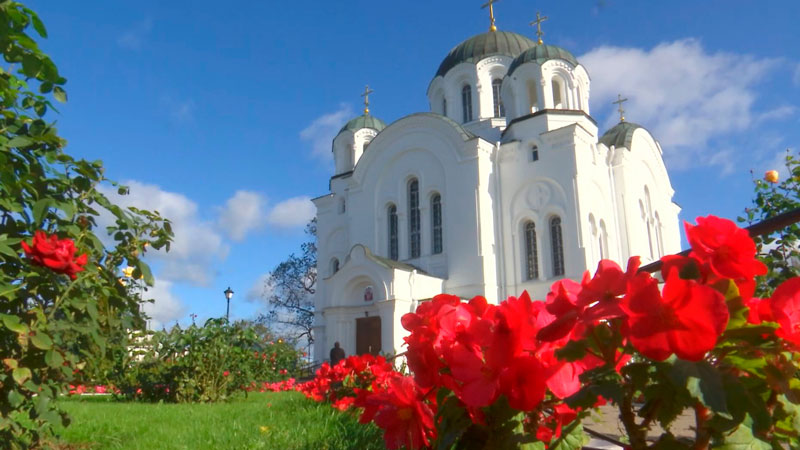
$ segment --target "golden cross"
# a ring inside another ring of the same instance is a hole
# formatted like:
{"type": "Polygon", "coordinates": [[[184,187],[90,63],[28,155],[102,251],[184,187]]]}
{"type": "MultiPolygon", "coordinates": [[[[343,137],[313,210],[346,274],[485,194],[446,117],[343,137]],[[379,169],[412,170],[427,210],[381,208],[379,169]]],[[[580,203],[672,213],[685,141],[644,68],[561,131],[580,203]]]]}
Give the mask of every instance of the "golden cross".
{"type": "Polygon", "coordinates": [[[374,91],[370,89],[368,85],[367,86],[366,84],[364,93],[360,95],[365,98],[364,99],[364,103],[365,107],[364,110],[364,114],[369,114],[369,94],[373,93],[374,91]]]}
{"type": "Polygon", "coordinates": [[[491,25],[490,26],[490,31],[494,32],[498,29],[495,25],[495,20],[493,10],[493,4],[500,0],[488,0],[488,1],[480,7],[484,9],[488,6],[489,8],[491,25]]]}
{"type": "Polygon", "coordinates": [[[612,102],[612,104],[616,104],[618,105],[618,109],[620,116],[620,122],[625,122],[623,103],[629,100],[626,98],[622,99],[621,94],[618,94],[618,100],[614,102],[612,102]]]}
{"type": "Polygon", "coordinates": [[[544,44],[542,38],[544,34],[541,29],[541,23],[549,19],[547,16],[540,16],[540,12],[537,11],[536,20],[529,23],[532,27],[534,25],[538,28],[536,33],[538,38],[538,44],[540,45],[544,44]]]}

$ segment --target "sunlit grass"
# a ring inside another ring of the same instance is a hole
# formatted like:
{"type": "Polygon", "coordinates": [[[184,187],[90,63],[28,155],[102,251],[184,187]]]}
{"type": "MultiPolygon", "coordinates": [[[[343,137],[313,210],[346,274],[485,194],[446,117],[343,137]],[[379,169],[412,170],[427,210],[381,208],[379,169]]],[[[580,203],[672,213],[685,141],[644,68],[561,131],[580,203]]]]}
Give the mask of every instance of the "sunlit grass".
{"type": "Polygon", "coordinates": [[[295,392],[250,394],[249,398],[214,404],[159,404],[115,402],[109,398],[89,397],[64,399],[62,404],[74,420],[69,427],[59,430],[61,442],[72,448],[113,449],[383,449],[381,431],[375,427],[358,424],[355,416],[336,411],[328,405],[315,403],[295,392]]]}

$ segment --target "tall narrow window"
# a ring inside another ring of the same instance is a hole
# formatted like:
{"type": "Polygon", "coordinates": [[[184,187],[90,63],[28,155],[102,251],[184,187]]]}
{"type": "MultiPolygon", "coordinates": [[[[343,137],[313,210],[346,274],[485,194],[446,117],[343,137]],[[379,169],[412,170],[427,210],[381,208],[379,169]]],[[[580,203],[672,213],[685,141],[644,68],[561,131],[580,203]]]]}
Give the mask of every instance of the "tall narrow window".
{"type": "Polygon", "coordinates": [[[442,101],[442,114],[446,116],[447,116],[447,102],[446,98],[443,98],[442,101]]]}
{"type": "Polygon", "coordinates": [[[492,83],[493,96],[494,112],[494,117],[498,118],[505,116],[505,112],[501,96],[501,90],[502,80],[498,79],[494,79],[492,83]]]}
{"type": "Polygon", "coordinates": [[[561,219],[557,216],[550,219],[550,228],[552,253],[553,275],[556,276],[563,276],[565,272],[564,265],[563,243],[562,236],[561,219]]]}
{"type": "Polygon", "coordinates": [[[529,221],[525,225],[524,229],[525,241],[526,269],[526,280],[533,280],[539,278],[538,259],[535,224],[529,221]]]}
{"type": "Polygon", "coordinates": [[[398,235],[398,226],[397,207],[394,205],[390,205],[387,211],[388,221],[388,254],[390,259],[395,260],[399,260],[398,235]]]}
{"type": "Polygon", "coordinates": [[[564,108],[563,89],[562,83],[560,79],[556,77],[551,79],[552,88],[553,104],[555,109],[560,109],[564,108]]]}
{"type": "Polygon", "coordinates": [[[333,258],[331,262],[331,275],[332,275],[338,272],[340,268],[340,263],[338,259],[337,258],[333,258]]]}
{"type": "Polygon", "coordinates": [[[409,258],[416,258],[420,256],[421,252],[420,216],[419,203],[419,187],[418,180],[413,179],[409,182],[408,189],[409,219],[409,258]]]}
{"type": "Polygon", "coordinates": [[[538,97],[538,90],[537,83],[533,80],[529,80],[527,84],[528,94],[528,98],[530,110],[531,113],[535,112],[539,110],[538,97]]]}
{"type": "Polygon", "coordinates": [[[600,258],[603,259],[609,258],[608,241],[608,235],[604,221],[600,219],[599,226],[599,238],[600,258]]]}
{"type": "Polygon", "coordinates": [[[462,105],[463,119],[463,123],[471,122],[473,117],[472,110],[472,91],[470,85],[465,85],[462,89],[462,105]]]}
{"type": "Polygon", "coordinates": [[[431,197],[431,209],[432,213],[431,217],[432,233],[432,254],[438,254],[443,252],[442,217],[441,195],[437,193],[431,197]]]}
{"type": "Polygon", "coordinates": [[[655,260],[655,252],[653,240],[653,231],[652,231],[654,219],[653,218],[651,202],[649,188],[645,185],[645,225],[647,229],[647,233],[650,256],[651,260],[655,260]]]}
{"type": "Polygon", "coordinates": [[[660,218],[657,211],[655,214],[655,222],[656,246],[658,253],[659,258],[664,255],[664,249],[662,231],[662,226],[660,218]]]}
{"type": "Polygon", "coordinates": [[[538,146],[534,145],[531,149],[531,162],[535,162],[539,160],[539,153],[538,146]]]}

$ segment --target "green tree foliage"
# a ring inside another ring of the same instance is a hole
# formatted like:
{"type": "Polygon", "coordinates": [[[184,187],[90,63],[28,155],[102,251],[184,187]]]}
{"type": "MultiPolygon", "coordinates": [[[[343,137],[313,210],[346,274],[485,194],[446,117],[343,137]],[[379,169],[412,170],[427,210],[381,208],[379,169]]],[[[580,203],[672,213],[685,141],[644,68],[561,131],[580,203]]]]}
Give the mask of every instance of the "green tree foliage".
{"type": "MultiPolygon", "coordinates": [[[[775,288],[789,278],[800,276],[800,224],[794,223],[771,234],[753,238],[758,248],[759,257],[769,268],[768,274],[761,278],[756,294],[761,297],[769,297],[775,288]]],[[[787,149],[784,162],[788,177],[773,183],[764,179],[753,177],[755,195],[752,205],[745,209],[745,217],[739,217],[737,221],[751,224],[772,218],[778,215],[800,208],[800,159],[787,149]]]]}
{"type": "MultiPolygon", "coordinates": [[[[73,158],[63,151],[65,143],[46,114],[53,109],[52,100],[66,102],[65,82],[52,60],[42,52],[29,33],[33,32],[44,39],[47,35],[44,25],[34,12],[16,1],[0,0],[0,46],[6,66],[0,68],[0,441],[8,448],[26,448],[39,445],[54,423],[68,423],[68,417],[57,409],[55,400],[93,355],[104,354],[111,336],[143,324],[138,297],[130,294],[120,282],[120,268],[128,265],[135,268],[134,275],[150,285],[152,277],[148,267],[139,257],[148,249],[168,248],[171,237],[170,224],[157,214],[132,208],[124,209],[110,202],[98,188],[109,182],[104,178],[102,164],[73,158]],[[23,253],[22,242],[30,243],[32,234],[39,231],[74,242],[78,255],[86,253],[88,262],[75,279],[34,263],[23,253]],[[110,226],[105,230],[97,229],[101,214],[110,226]]],[[[124,187],[117,186],[121,194],[127,192],[124,187]]]]}
{"type": "Polygon", "coordinates": [[[270,312],[259,319],[263,322],[268,323],[272,326],[284,327],[297,340],[305,337],[310,344],[312,337],[314,310],[314,300],[313,296],[316,290],[317,271],[316,218],[307,224],[305,232],[309,236],[309,240],[302,244],[300,254],[292,254],[284,261],[279,264],[270,274],[266,284],[268,294],[266,296],[271,308],[270,312]]]}

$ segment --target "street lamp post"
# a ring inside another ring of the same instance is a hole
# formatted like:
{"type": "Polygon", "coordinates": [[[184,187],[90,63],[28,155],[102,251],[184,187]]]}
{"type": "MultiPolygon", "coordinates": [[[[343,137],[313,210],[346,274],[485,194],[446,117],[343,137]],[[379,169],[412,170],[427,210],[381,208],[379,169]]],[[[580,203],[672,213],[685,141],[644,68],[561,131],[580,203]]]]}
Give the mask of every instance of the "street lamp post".
{"type": "Polygon", "coordinates": [[[223,292],[227,300],[226,319],[226,321],[229,321],[230,299],[233,297],[234,291],[229,287],[223,292]]]}

